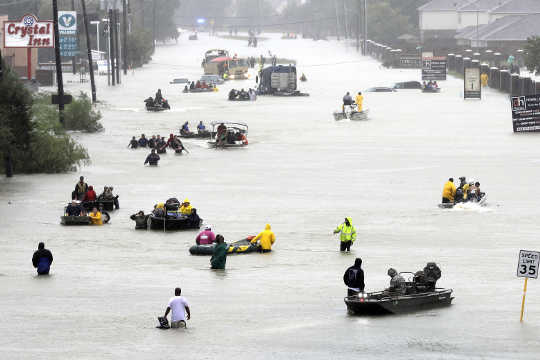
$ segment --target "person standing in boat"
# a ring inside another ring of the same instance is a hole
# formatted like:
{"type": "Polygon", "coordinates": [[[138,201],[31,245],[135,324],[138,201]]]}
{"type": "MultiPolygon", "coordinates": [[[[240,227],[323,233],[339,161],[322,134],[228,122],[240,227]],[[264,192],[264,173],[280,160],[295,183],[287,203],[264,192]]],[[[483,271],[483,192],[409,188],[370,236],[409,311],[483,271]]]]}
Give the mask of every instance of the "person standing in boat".
{"type": "Polygon", "coordinates": [[[449,178],[449,179],[445,184],[443,188],[442,197],[442,203],[454,203],[454,201],[456,193],[456,187],[454,183],[454,179],[453,178],[449,178]]]}
{"type": "Polygon", "coordinates": [[[349,92],[347,92],[343,98],[343,102],[342,109],[343,114],[345,114],[345,107],[353,104],[353,100],[349,92]]]}
{"type": "Polygon", "coordinates": [[[364,100],[363,96],[361,92],[358,92],[358,93],[355,100],[357,105],[357,110],[358,112],[362,112],[363,110],[363,100],[364,100]]]}
{"type": "Polygon", "coordinates": [[[53,256],[50,250],[46,249],[44,243],[40,242],[38,245],[38,250],[34,252],[32,259],[33,266],[37,269],[38,275],[48,275],[50,271],[50,267],[53,261],[53,256]]]}
{"type": "Polygon", "coordinates": [[[364,280],[364,272],[362,268],[361,269],[362,262],[361,258],[356,258],[354,265],[348,268],[344,274],[343,279],[345,284],[348,288],[347,296],[353,296],[359,294],[360,292],[364,292],[365,285],[364,280]]]}
{"type": "Polygon", "coordinates": [[[350,248],[356,239],[356,228],[352,225],[352,221],[351,217],[347,217],[344,222],[340,225],[334,230],[334,234],[340,233],[340,251],[344,252],[345,250],[350,252],[350,248]]]}
{"type": "Polygon", "coordinates": [[[222,235],[218,234],[215,239],[216,243],[213,254],[210,260],[211,265],[211,269],[218,269],[222,270],[225,269],[227,255],[227,251],[228,245],[224,242],[224,238],[222,235]]]}
{"type": "Polygon", "coordinates": [[[158,162],[160,159],[159,155],[155,153],[155,149],[152,149],[150,154],[147,157],[144,163],[145,166],[148,162],[148,164],[153,166],[158,165],[158,162]]]}
{"type": "Polygon", "coordinates": [[[163,99],[161,91],[159,88],[155,95],[154,104],[156,105],[160,105],[162,103],[163,99]]]}
{"type": "Polygon", "coordinates": [[[93,188],[93,186],[89,186],[88,189],[88,190],[85,194],[82,201],[85,202],[91,202],[96,201],[97,197],[97,195],[93,188]]]}
{"type": "Polygon", "coordinates": [[[88,190],[88,185],[84,182],[84,178],[85,177],[81,176],[79,181],[76,185],[73,194],[72,198],[78,200],[82,200],[84,196],[88,190]]]}

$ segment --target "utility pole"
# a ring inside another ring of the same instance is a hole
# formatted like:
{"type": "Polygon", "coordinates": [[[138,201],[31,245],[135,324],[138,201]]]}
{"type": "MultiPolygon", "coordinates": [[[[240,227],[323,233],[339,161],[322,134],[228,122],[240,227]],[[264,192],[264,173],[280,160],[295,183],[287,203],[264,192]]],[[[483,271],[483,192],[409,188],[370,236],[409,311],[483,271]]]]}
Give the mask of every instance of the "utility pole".
{"type": "Polygon", "coordinates": [[[340,29],[339,16],[338,9],[337,0],[334,0],[335,11],[336,15],[336,31],[337,41],[340,41],[340,37],[339,33],[340,29]]]}
{"type": "MultiPolygon", "coordinates": [[[[75,54],[72,58],[72,70],[73,74],[76,74],[76,58],[75,54]]],[[[78,27],[78,23],[77,25],[76,33],[77,41],[77,48],[79,48],[79,38],[78,27]]],[[[75,0],[71,0],[71,7],[72,11],[76,11],[75,6],[75,0]]]]}
{"type": "Polygon", "coordinates": [[[345,29],[345,39],[348,39],[350,34],[349,32],[348,15],[346,5],[346,0],[343,0],[344,19],[345,29]]]}
{"type": "Polygon", "coordinates": [[[54,43],[55,58],[56,66],[57,84],[58,90],[58,97],[59,119],[60,123],[64,126],[64,93],[63,84],[62,67],[60,53],[59,35],[58,16],[58,11],[57,0],[52,0],[53,12],[54,43]]]}
{"type": "MultiPolygon", "coordinates": [[[[94,75],[93,64],[91,50],[91,42],[89,34],[88,23],[85,0],[81,0],[85,28],[85,32],[87,41],[87,50],[89,66],[90,79],[91,83],[92,101],[94,104],[97,101],[96,96],[96,89],[94,75]]],[[[99,40],[99,34],[98,37],[99,40]]]]}
{"type": "Polygon", "coordinates": [[[116,76],[117,84],[120,84],[120,54],[119,33],[119,12],[116,8],[113,12],[114,16],[114,20],[115,26],[114,30],[115,46],[115,64],[116,76]]]}
{"type": "Polygon", "coordinates": [[[356,15],[356,51],[358,52],[360,47],[360,43],[359,45],[360,39],[360,30],[361,10],[361,0],[358,0],[358,3],[356,15]]]}
{"type": "Polygon", "coordinates": [[[364,17],[364,22],[363,45],[363,53],[366,57],[367,55],[367,43],[368,31],[367,4],[367,0],[364,0],[364,9],[363,13],[364,17]]]}
{"type": "Polygon", "coordinates": [[[155,51],[156,37],[156,1],[154,0],[153,3],[153,18],[152,29],[153,47],[153,51],[155,51]]]}
{"type": "Polygon", "coordinates": [[[112,86],[116,86],[115,71],[115,61],[114,56],[115,58],[114,43],[114,29],[116,25],[115,25],[114,21],[113,10],[109,9],[108,13],[109,19],[109,40],[110,44],[109,47],[109,57],[111,64],[110,68],[112,81],[112,86]]]}
{"type": "Polygon", "coordinates": [[[127,0],[123,0],[122,2],[123,8],[123,15],[122,32],[122,36],[123,44],[122,49],[123,49],[122,53],[123,57],[123,70],[124,76],[127,75],[127,68],[128,64],[127,57],[127,0]]]}

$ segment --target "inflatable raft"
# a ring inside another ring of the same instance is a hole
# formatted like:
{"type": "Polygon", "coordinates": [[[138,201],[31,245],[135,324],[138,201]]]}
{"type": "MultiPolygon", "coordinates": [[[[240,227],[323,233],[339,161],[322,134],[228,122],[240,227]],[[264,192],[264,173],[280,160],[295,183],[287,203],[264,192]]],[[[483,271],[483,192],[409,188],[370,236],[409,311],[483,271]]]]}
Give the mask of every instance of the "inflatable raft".
{"type": "MultiPolygon", "coordinates": [[[[227,254],[245,254],[259,251],[259,246],[255,244],[250,243],[250,240],[253,239],[253,235],[245,239],[231,243],[228,247],[227,254]]],[[[204,256],[213,255],[215,244],[211,244],[207,245],[194,245],[189,249],[190,255],[199,255],[204,256]]]]}
{"type": "Polygon", "coordinates": [[[167,218],[155,216],[153,213],[150,217],[150,230],[171,231],[180,230],[199,229],[203,221],[202,219],[195,220],[189,216],[185,216],[173,217],[167,216],[167,218]]]}

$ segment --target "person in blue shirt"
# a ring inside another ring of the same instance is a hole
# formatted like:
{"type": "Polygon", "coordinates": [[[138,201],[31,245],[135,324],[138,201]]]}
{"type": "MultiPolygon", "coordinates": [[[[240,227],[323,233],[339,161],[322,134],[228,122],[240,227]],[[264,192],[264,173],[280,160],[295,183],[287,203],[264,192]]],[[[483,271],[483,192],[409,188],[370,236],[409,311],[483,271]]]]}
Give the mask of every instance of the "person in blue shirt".
{"type": "Polygon", "coordinates": [[[182,131],[189,132],[189,123],[187,121],[183,124],[182,129],[182,131]]]}
{"type": "Polygon", "coordinates": [[[34,252],[32,259],[33,266],[37,269],[38,275],[49,275],[50,267],[53,261],[53,257],[51,252],[47,249],[45,249],[44,243],[40,242],[38,245],[38,250],[34,252]]]}
{"type": "Polygon", "coordinates": [[[146,147],[148,143],[148,141],[146,137],[145,138],[145,134],[142,134],[140,140],[139,138],[138,143],[139,147],[146,147]]]}
{"type": "Polygon", "coordinates": [[[201,120],[197,127],[198,132],[200,133],[206,130],[205,126],[201,120]]]}

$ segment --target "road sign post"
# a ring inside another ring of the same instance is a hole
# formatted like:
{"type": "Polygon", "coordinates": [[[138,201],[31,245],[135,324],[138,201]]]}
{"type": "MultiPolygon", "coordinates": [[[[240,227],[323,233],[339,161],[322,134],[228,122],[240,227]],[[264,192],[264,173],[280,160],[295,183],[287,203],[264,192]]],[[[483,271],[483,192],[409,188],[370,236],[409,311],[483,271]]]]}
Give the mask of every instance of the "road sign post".
{"type": "Polygon", "coordinates": [[[518,260],[517,273],[517,277],[525,277],[520,316],[520,322],[524,321],[523,320],[525,302],[528,280],[529,277],[534,279],[538,278],[538,268],[540,264],[540,252],[524,250],[520,250],[518,260]]]}

